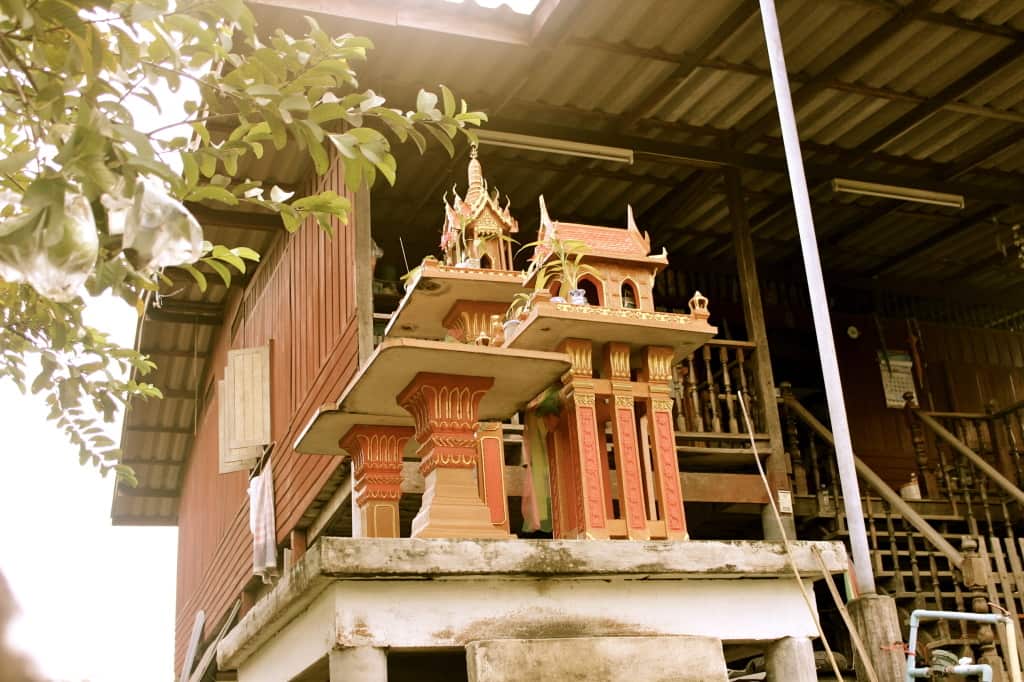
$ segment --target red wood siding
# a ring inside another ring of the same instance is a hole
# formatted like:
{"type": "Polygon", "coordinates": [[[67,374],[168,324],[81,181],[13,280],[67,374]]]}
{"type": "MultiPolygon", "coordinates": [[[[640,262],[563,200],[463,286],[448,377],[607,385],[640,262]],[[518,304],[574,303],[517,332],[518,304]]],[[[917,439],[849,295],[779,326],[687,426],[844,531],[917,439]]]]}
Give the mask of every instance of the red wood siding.
{"type": "MultiPolygon", "coordinates": [[[[347,226],[335,224],[335,238],[329,238],[311,221],[272,249],[242,296],[237,296],[233,307],[242,318],[232,325],[228,314],[210,364],[212,377],[222,376],[228,348],[259,346],[271,341],[272,405],[273,437],[277,444],[272,457],[278,542],[287,536],[341,460],[335,457],[299,455],[290,446],[319,406],[335,399],[358,365],[354,284],[354,222],[347,226]]],[[[205,638],[238,597],[251,575],[251,539],[248,523],[247,477],[244,472],[223,475],[217,474],[217,403],[215,397],[201,417],[184,484],[180,503],[175,668],[180,670],[195,614],[201,609],[207,614],[205,638]]],[[[331,189],[344,193],[341,164],[335,160],[329,173],[318,181],[316,190],[331,189]]]]}
{"type": "MultiPolygon", "coordinates": [[[[991,399],[1001,408],[1024,398],[1024,334],[996,330],[952,327],[921,322],[922,352],[928,367],[927,378],[936,409],[980,412],[991,399]]],[[[916,467],[909,433],[901,410],[886,408],[876,352],[882,348],[875,322],[871,317],[835,317],[835,335],[854,451],[893,487],[905,484],[916,467]],[[861,333],[858,339],[850,339],[846,332],[849,325],[855,325],[861,333]]],[[[907,323],[902,320],[882,320],[886,348],[892,352],[909,350],[907,323]]],[[[918,397],[923,408],[929,406],[926,397],[920,390],[918,397]]]]}

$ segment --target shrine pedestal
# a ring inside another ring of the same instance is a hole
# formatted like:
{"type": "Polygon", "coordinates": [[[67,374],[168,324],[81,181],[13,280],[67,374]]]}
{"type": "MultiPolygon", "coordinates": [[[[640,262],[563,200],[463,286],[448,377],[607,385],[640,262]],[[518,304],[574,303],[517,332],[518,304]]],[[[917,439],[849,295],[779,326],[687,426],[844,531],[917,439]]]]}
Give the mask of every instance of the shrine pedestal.
{"type": "Polygon", "coordinates": [[[483,498],[478,471],[479,456],[476,438],[478,404],[494,382],[492,378],[421,372],[399,395],[396,401],[413,416],[416,422],[415,440],[419,443],[420,469],[425,481],[425,490],[420,511],[412,522],[412,537],[508,538],[508,530],[492,523],[491,511],[483,498]]]}

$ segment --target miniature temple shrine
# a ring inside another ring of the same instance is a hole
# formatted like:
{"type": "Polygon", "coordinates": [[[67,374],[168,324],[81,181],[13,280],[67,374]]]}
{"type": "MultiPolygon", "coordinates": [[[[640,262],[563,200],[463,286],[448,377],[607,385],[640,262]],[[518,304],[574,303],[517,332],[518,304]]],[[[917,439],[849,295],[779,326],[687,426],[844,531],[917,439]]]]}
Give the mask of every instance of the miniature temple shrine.
{"type": "Polygon", "coordinates": [[[513,270],[512,237],[519,225],[487,187],[475,148],[469,164],[469,191],[446,204],[441,244],[443,262],[428,256],[409,279],[406,294],[374,354],[333,405],[322,408],[296,443],[297,451],[351,455],[362,536],[397,537],[402,463],[405,452],[414,451],[425,485],[421,508],[412,525],[412,537],[503,538],[510,534],[504,471],[502,421],[525,413],[524,443],[531,444],[526,471],[532,500],[547,500],[539,515],[549,518],[554,538],[688,539],[676,456],[670,384],[673,365],[717,333],[709,323],[708,300],[697,291],[690,302],[690,315],[654,311],[653,280],[668,261],[664,254],[650,254],[650,238],[640,232],[628,208],[626,229],[553,222],[541,197],[541,227],[527,272],[513,270]],[[534,468],[549,474],[537,477],[534,468]]]}
{"type": "MultiPolygon", "coordinates": [[[[739,439],[741,434],[696,433],[698,446],[678,445],[677,424],[693,421],[688,409],[698,390],[721,397],[734,424],[728,374],[744,389],[743,345],[720,357],[719,380],[705,349],[716,342],[706,296],[688,291],[688,314],[655,309],[655,280],[668,264],[626,206],[623,228],[554,221],[541,196],[537,240],[513,250],[519,224],[486,181],[474,149],[468,168],[469,189],[445,202],[439,257],[428,256],[406,276],[405,292],[376,344],[368,344],[347,383],[338,382],[321,405],[311,404],[297,425],[293,450],[335,464],[342,475],[328,502],[346,520],[291,556],[278,583],[264,591],[217,647],[218,667],[236,671],[240,682],[461,680],[499,682],[565,679],[726,681],[726,652],[765,651],[776,679],[795,680],[790,671],[814,674],[815,608],[793,578],[791,562],[802,572],[842,572],[849,567],[840,543],[793,541],[787,549],[768,540],[722,540],[702,538],[708,503],[763,508],[770,494],[757,474],[687,469],[689,451],[722,437],[739,439]],[[736,618],[737,604],[771,618],[736,618]],[[679,368],[688,367],[686,400],[680,400],[679,368]]],[[[750,393],[755,410],[765,404],[750,393]]]]}

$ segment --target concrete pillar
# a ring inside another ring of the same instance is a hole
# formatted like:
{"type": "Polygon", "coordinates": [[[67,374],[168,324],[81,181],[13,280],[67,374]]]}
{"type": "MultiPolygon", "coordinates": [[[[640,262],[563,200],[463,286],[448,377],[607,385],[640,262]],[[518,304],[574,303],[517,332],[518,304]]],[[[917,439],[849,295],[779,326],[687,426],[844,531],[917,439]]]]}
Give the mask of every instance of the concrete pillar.
{"type": "MultiPolygon", "coordinates": [[[[894,600],[888,596],[873,594],[860,597],[849,602],[847,606],[850,616],[863,642],[867,655],[871,657],[874,668],[879,680],[901,680],[905,678],[906,662],[905,655],[899,645],[903,640],[902,630],[894,600]]],[[[860,659],[855,654],[855,664],[858,682],[863,682],[868,679],[864,672],[860,659]]]]}
{"type": "Polygon", "coordinates": [[[387,682],[387,657],[385,649],[370,647],[356,647],[354,648],[334,649],[329,654],[329,682],[387,682]]]}
{"type": "Polygon", "coordinates": [[[812,643],[810,639],[805,637],[787,637],[775,641],[767,648],[765,662],[768,682],[817,682],[817,677],[812,643]]]}
{"type": "Polygon", "coordinates": [[[470,682],[534,682],[538,680],[558,680],[562,682],[586,682],[597,680],[606,682],[727,682],[727,673],[721,641],[713,638],[696,636],[666,636],[644,637],[622,636],[515,640],[511,639],[472,642],[467,647],[467,669],[470,682]]]}

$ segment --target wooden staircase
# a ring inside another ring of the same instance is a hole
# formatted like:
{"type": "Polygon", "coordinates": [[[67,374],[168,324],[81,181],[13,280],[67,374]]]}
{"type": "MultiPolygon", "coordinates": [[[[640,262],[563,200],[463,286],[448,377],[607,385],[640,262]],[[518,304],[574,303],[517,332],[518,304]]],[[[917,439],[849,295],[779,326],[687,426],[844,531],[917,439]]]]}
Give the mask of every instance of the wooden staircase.
{"type": "MultiPolygon", "coordinates": [[[[905,630],[911,612],[916,609],[976,612],[1005,612],[1018,622],[1024,613],[1024,541],[1017,537],[1021,515],[1016,487],[995,481],[973,457],[984,458],[969,448],[967,439],[954,441],[924,437],[922,432],[914,432],[915,445],[936,447],[930,458],[943,464],[940,474],[928,477],[935,496],[920,500],[904,500],[858,464],[862,479],[862,501],[877,592],[894,597],[905,630]]],[[[798,497],[797,506],[801,537],[846,540],[848,536],[830,442],[799,418],[800,409],[786,410],[787,451],[800,457],[793,469],[812,480],[806,489],[818,492],[798,497]]],[[[959,621],[935,621],[921,628],[919,655],[938,647],[991,665],[1002,672],[1006,630],[974,625],[959,621]]],[[[984,438],[976,424],[970,427],[974,446],[997,441],[984,438]]],[[[828,612],[831,601],[819,597],[825,622],[838,625],[828,612]]],[[[850,648],[843,627],[833,628],[841,647],[850,648]]],[[[966,434],[967,429],[947,423],[949,433],[966,434]]],[[[930,460],[928,452],[918,452],[918,463],[930,460]]],[[[1019,627],[1015,633],[1019,649],[1024,646],[1019,627]]],[[[983,455],[995,461],[995,451],[990,447],[983,455]]],[[[799,405],[789,396],[789,406],[799,405]]]]}

